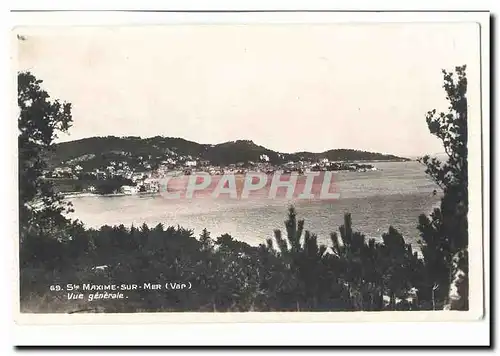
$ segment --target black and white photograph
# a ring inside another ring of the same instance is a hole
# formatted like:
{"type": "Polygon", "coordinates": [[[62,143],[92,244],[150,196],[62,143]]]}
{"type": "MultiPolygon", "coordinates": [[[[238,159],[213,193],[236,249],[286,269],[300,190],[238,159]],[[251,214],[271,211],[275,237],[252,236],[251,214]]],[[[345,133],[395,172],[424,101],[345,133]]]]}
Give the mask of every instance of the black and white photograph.
{"type": "Polygon", "coordinates": [[[398,315],[399,321],[423,313],[433,320],[481,319],[484,306],[481,146],[484,94],[481,87],[482,63],[481,23],[473,22],[357,22],[334,23],[182,23],[136,26],[22,26],[12,29],[17,97],[19,224],[19,313],[24,316],[47,314],[77,316],[136,314],[192,315],[192,322],[222,315],[251,316],[253,321],[265,320],[270,315],[350,316],[398,315]]]}

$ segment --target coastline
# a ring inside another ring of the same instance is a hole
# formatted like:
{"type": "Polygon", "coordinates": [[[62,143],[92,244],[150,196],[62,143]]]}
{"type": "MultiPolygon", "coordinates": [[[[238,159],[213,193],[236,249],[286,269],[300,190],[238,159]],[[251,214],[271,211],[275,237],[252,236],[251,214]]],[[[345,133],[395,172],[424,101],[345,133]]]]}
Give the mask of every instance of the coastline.
{"type": "MultiPolygon", "coordinates": [[[[125,193],[119,193],[101,194],[89,192],[61,192],[64,198],[70,198],[93,197],[109,197],[132,196],[145,196],[156,195],[160,192],[147,192],[125,193]]],[[[380,169],[376,167],[372,167],[371,169],[355,170],[357,171],[347,170],[334,170],[328,171],[334,174],[346,172],[347,173],[363,173],[367,172],[380,171],[380,169]]],[[[244,180],[248,172],[244,173],[240,172],[231,173],[235,177],[237,182],[240,183],[244,180]]],[[[194,172],[191,174],[185,174],[177,176],[172,176],[177,178],[181,177],[188,180],[190,176],[197,174],[201,172],[194,172]]],[[[223,176],[219,174],[213,174],[207,173],[213,178],[219,178],[223,176]]],[[[307,173],[298,173],[297,176],[301,178],[307,176],[307,173]]],[[[286,172],[281,175],[286,176],[291,175],[292,172],[286,172]]],[[[268,176],[272,176],[273,174],[261,172],[268,176]]],[[[327,171],[314,171],[322,173],[327,172],[327,171]]],[[[156,179],[160,179],[165,177],[154,178],[156,179]]],[[[167,175],[167,177],[173,177],[168,175],[167,175]]]]}
{"type": "Polygon", "coordinates": [[[129,194],[123,193],[101,194],[85,192],[71,192],[69,193],[60,193],[63,195],[64,199],[69,198],[76,198],[97,197],[95,198],[104,197],[111,197],[132,196],[139,196],[137,197],[146,196],[151,196],[156,195],[159,193],[157,192],[149,192],[139,193],[129,194]]]}

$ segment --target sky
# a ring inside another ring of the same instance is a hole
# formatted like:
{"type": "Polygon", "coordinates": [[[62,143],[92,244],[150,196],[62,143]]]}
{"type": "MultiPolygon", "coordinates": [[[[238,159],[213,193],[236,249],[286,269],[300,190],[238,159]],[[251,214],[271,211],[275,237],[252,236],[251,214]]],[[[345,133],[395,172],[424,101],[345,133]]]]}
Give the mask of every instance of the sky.
{"type": "Polygon", "coordinates": [[[17,70],[28,70],[41,80],[52,98],[73,103],[73,124],[69,135],[60,135],[60,142],[95,136],[159,136],[180,137],[201,143],[213,144],[246,138],[271,149],[283,152],[311,151],[318,152],[336,148],[348,148],[401,155],[409,157],[442,152],[441,142],[429,133],[425,119],[426,112],[432,109],[447,110],[441,69],[453,70],[455,66],[466,64],[470,91],[479,86],[479,26],[472,23],[394,23],[390,24],[242,25],[176,25],[160,26],[64,28],[17,28],[26,40],[18,41],[17,70]]]}

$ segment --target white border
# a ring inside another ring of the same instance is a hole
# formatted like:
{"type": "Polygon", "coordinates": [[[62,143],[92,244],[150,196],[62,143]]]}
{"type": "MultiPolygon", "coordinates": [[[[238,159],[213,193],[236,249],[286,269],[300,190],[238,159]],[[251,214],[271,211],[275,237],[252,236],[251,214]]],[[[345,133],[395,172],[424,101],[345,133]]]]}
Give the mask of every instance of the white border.
{"type": "MultiPolygon", "coordinates": [[[[489,15],[484,13],[329,13],[238,13],[234,14],[194,13],[136,13],[109,12],[103,13],[45,13],[41,15],[34,13],[14,13],[9,24],[10,29],[15,25],[59,26],[70,25],[108,25],[178,23],[236,23],[240,22],[265,23],[358,22],[403,22],[414,21],[437,22],[450,21],[457,22],[472,21],[481,23],[482,31],[483,55],[482,59],[483,69],[482,75],[484,96],[482,105],[483,109],[483,138],[488,137],[489,129],[489,89],[489,15]]],[[[466,313],[448,312],[411,312],[357,313],[277,313],[246,313],[238,316],[237,322],[260,322],[265,318],[269,322],[304,322],[305,317],[310,322],[323,322],[332,321],[331,314],[335,314],[335,321],[353,322],[362,320],[381,321],[380,317],[393,322],[400,321],[431,321],[478,319],[483,313],[482,305],[471,295],[471,305],[480,307],[466,313]]],[[[174,322],[214,322],[213,314],[184,313],[180,320],[171,314],[160,313],[143,315],[135,314],[120,315],[98,314],[86,315],[73,314],[70,319],[67,315],[56,316],[56,323],[69,324],[80,324],[100,322],[118,324],[130,322],[143,323],[174,322]]],[[[475,257],[481,256],[481,247],[471,240],[471,254],[475,260],[471,265],[471,282],[476,280],[475,290],[482,289],[482,278],[476,279],[472,276],[482,276],[482,262],[475,257]]],[[[481,199],[477,200],[471,199],[471,231],[481,231],[481,199]]],[[[470,158],[470,185],[475,185],[474,192],[481,180],[478,155],[475,160],[470,158]]],[[[217,314],[217,322],[236,322],[233,313],[217,314]]],[[[29,322],[46,323],[46,315],[31,316],[29,322]]],[[[70,329],[66,326],[52,329],[55,336],[70,329]]],[[[480,121],[473,123],[475,127],[470,127],[470,131],[481,132],[480,121]]],[[[468,146],[478,148],[478,141],[473,136],[468,146]]],[[[489,285],[486,284],[486,305],[489,310],[489,285]]],[[[485,251],[489,252],[489,235],[485,234],[485,251]]],[[[291,324],[278,324],[280,329],[289,328],[291,324]]],[[[261,324],[257,327],[262,329],[273,324],[261,324]]],[[[204,328],[200,325],[190,324],[190,328],[204,328]]],[[[349,329],[350,324],[341,324],[341,328],[349,329]]],[[[19,315],[18,322],[25,322],[24,317],[19,315]]],[[[181,328],[189,325],[176,324],[176,327],[181,328]]],[[[92,326],[92,330],[98,330],[101,326],[92,326]]],[[[142,324],[142,328],[156,327],[142,324]]],[[[201,333],[194,333],[202,340],[201,333]]],[[[229,327],[232,329],[237,325],[233,324],[229,327]]],[[[468,339],[462,335],[462,341],[468,339]]],[[[398,325],[398,330],[405,329],[398,325]]],[[[490,276],[487,270],[485,277],[490,276]]],[[[369,337],[363,340],[370,342],[369,337]]]]}
{"type": "Polygon", "coordinates": [[[117,11],[73,12],[60,11],[62,12],[11,12],[11,28],[15,26],[114,26],[118,25],[129,26],[188,24],[269,24],[284,24],[355,23],[379,23],[390,22],[394,23],[417,22],[476,22],[489,26],[489,14],[485,12],[358,12],[351,11],[339,12],[222,12],[153,12],[117,11]]]}
{"type": "Polygon", "coordinates": [[[230,0],[213,0],[208,3],[206,0],[177,0],[166,2],[162,0],[144,0],[140,2],[133,0],[109,0],[105,2],[98,0],[74,1],[70,3],[66,0],[17,0],[10,8],[17,10],[112,10],[147,10],[151,11],[160,10],[183,10],[198,11],[202,10],[219,11],[225,11],[252,10],[256,11],[269,10],[286,10],[290,11],[303,10],[323,11],[327,10],[346,11],[476,11],[487,11],[495,4],[495,0],[477,0],[472,2],[468,0],[441,1],[437,0],[421,0],[413,2],[409,1],[402,2],[397,0],[352,0],[348,2],[340,0],[289,0],[285,1],[267,0],[236,1],[230,0]]]}

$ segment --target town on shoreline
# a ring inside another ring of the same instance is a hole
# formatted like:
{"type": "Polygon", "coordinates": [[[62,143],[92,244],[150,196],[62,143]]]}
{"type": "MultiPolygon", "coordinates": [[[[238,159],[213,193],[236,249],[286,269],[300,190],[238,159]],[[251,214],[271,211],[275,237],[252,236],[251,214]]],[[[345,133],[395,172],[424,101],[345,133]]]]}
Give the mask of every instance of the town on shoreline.
{"type": "Polygon", "coordinates": [[[373,164],[362,162],[330,161],[326,158],[315,161],[302,160],[297,162],[291,161],[280,165],[270,164],[264,154],[260,162],[241,162],[224,166],[214,165],[205,160],[187,160],[181,164],[168,160],[164,161],[155,169],[139,171],[132,169],[124,162],[112,162],[104,169],[96,169],[89,171],[84,171],[80,165],[70,165],[56,168],[45,172],[44,177],[52,181],[55,187],[59,189],[61,193],[67,197],[80,196],[118,196],[140,194],[152,194],[161,192],[160,181],[166,178],[188,176],[198,174],[206,174],[213,176],[233,175],[243,177],[250,173],[257,173],[269,175],[294,175],[303,176],[313,172],[363,172],[376,171],[377,169],[373,164]]]}

